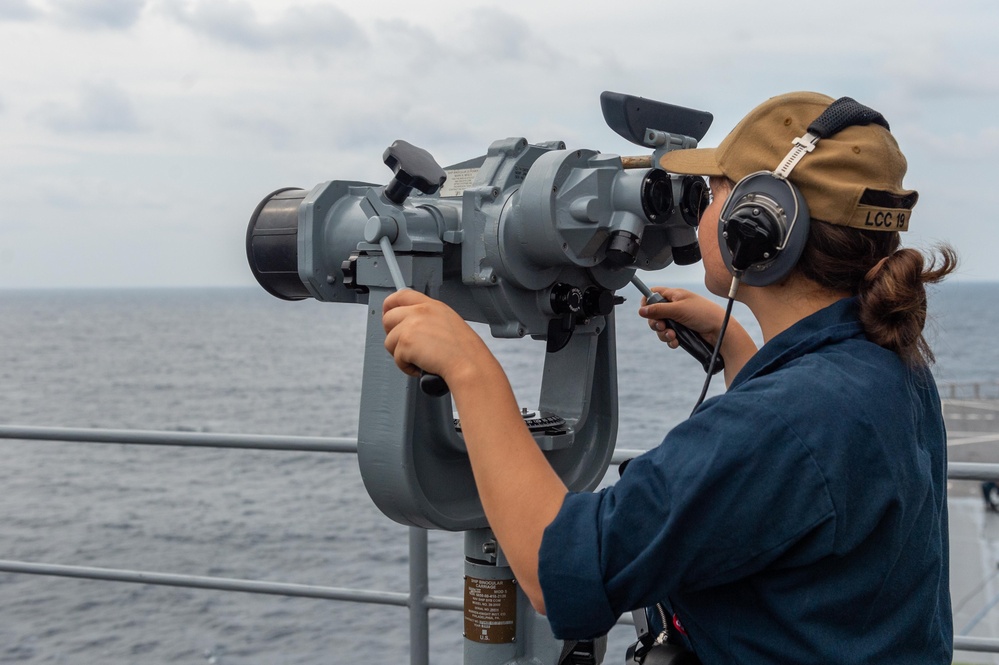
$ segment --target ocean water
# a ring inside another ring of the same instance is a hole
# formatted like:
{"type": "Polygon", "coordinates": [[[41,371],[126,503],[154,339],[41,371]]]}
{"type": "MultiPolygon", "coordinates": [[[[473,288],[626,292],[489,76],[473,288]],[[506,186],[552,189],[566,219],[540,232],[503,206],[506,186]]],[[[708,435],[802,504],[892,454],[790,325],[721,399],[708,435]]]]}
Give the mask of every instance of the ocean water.
{"type": "MultiPolygon", "coordinates": [[[[0,424],[353,437],[356,433],[365,315],[364,306],[279,302],[259,289],[72,291],[0,291],[0,424]]],[[[353,455],[38,442],[0,441],[0,559],[17,560],[406,592],[407,530],[382,516],[365,494],[353,455]]],[[[223,663],[227,664],[409,662],[406,609],[324,601],[0,573],[0,663],[223,663]]],[[[635,313],[639,294],[629,290],[617,316],[620,405],[619,447],[649,448],[690,412],[704,376],[697,362],[658,343],[635,313]]],[[[928,335],[937,353],[936,376],[944,382],[999,379],[999,355],[991,341],[999,320],[999,284],[953,283],[933,291],[928,335]]],[[[525,407],[536,405],[542,344],[531,340],[491,341],[525,407]]],[[[462,571],[460,534],[430,532],[432,595],[460,596],[462,571]]],[[[431,616],[432,663],[461,664],[461,613],[434,610],[431,616]]],[[[626,629],[616,629],[612,650],[633,639],[626,629]]],[[[608,656],[608,663],[622,660],[623,651],[608,656]]],[[[711,394],[722,390],[717,377],[711,394]]]]}

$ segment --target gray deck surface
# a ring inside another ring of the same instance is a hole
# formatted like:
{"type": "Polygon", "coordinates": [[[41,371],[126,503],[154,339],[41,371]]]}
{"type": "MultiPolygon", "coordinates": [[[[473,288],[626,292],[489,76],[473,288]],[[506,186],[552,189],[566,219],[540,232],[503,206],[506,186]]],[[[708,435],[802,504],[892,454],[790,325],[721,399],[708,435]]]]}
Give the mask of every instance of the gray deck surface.
{"type": "MultiPolygon", "coordinates": [[[[999,638],[999,514],[987,508],[982,496],[981,482],[953,481],[949,485],[951,560],[951,582],[955,635],[999,638]]],[[[999,400],[968,400],[948,399],[943,402],[948,434],[948,459],[952,462],[999,463],[999,400]]],[[[955,663],[999,663],[999,655],[956,652],[955,663]]]]}

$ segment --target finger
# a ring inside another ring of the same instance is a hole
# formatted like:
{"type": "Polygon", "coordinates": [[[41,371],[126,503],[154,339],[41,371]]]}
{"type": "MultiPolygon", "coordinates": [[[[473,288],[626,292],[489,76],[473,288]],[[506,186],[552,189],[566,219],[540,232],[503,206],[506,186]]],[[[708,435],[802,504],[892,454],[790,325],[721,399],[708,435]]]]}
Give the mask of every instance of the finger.
{"type": "Polygon", "coordinates": [[[676,336],[675,332],[671,329],[666,328],[658,333],[659,339],[665,343],[669,344],[676,341],[676,336]]]}
{"type": "Polygon", "coordinates": [[[409,317],[417,317],[430,311],[426,306],[436,302],[434,300],[423,294],[407,289],[389,295],[383,303],[383,314],[382,319],[383,327],[387,332],[409,317]]]}
{"type": "Polygon", "coordinates": [[[674,331],[670,328],[664,327],[661,329],[656,331],[657,336],[661,342],[665,343],[669,345],[676,340],[676,335],[674,331]]]}
{"type": "MultiPolygon", "coordinates": [[[[413,313],[411,306],[403,306],[395,304],[390,307],[392,308],[385,309],[382,318],[383,327],[387,334],[389,333],[402,323],[405,319],[413,313]]],[[[389,303],[386,299],[386,305],[389,303]]]]}
{"type": "Polygon", "coordinates": [[[427,296],[412,289],[404,289],[390,294],[383,303],[383,314],[395,308],[408,306],[422,303],[432,299],[427,296]]]}
{"type": "Polygon", "coordinates": [[[667,326],[662,320],[656,319],[649,319],[648,324],[651,330],[652,330],[658,334],[661,334],[667,330],[667,326]]]}
{"type": "Polygon", "coordinates": [[[639,309],[639,316],[652,320],[676,318],[674,314],[677,309],[677,304],[672,302],[663,302],[650,305],[645,305],[639,309]]]}
{"type": "Polygon", "coordinates": [[[419,376],[420,372],[420,368],[405,359],[406,353],[405,354],[406,345],[403,338],[405,326],[396,326],[386,336],[384,345],[399,369],[410,376],[419,376]]]}
{"type": "Polygon", "coordinates": [[[656,287],[651,287],[651,290],[661,295],[667,301],[676,301],[685,299],[691,292],[685,289],[658,286],[656,287]]]}

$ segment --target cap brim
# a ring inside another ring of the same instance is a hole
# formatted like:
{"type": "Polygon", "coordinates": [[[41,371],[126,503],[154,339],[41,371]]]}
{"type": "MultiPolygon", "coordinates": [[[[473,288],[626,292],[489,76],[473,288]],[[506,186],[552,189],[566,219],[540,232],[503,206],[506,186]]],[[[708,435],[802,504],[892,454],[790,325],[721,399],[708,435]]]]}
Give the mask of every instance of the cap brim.
{"type": "Polygon", "coordinates": [[[699,148],[669,151],[660,158],[660,167],[671,173],[704,176],[723,176],[724,174],[717,162],[716,155],[716,148],[699,148]]]}

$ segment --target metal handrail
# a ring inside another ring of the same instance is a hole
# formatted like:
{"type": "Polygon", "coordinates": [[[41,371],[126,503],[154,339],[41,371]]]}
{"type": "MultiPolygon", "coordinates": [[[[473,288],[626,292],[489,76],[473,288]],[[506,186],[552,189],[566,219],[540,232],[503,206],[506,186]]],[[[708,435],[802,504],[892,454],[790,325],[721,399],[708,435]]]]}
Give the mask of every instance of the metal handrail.
{"type": "MultiPolygon", "coordinates": [[[[429,595],[427,530],[411,527],[409,535],[409,567],[410,589],[408,594],[288,583],[127,570],[0,560],[0,572],[76,578],[311,598],[410,607],[410,665],[429,665],[429,609],[463,610],[463,598],[429,595]]],[[[0,425],[0,439],[140,445],[155,445],[334,453],[357,453],[357,440],[345,438],[227,434],[192,432],[42,427],[0,425]]],[[[999,480],[999,464],[975,463],[949,463],[947,476],[952,480],[999,480]]],[[[954,636],[954,650],[999,653],[999,639],[954,636]]],[[[646,451],[636,449],[615,449],[611,462],[619,464],[646,451]]],[[[622,617],[622,623],[631,623],[630,617],[622,617]]]]}
{"type": "MultiPolygon", "coordinates": [[[[355,589],[205,576],[182,575],[144,571],[36,563],[0,559],[0,572],[17,573],[37,575],[191,588],[354,602],[405,607],[410,604],[410,594],[355,589]]],[[[455,598],[427,596],[426,605],[433,609],[462,610],[460,599],[455,598]]]]}
{"type": "Polygon", "coordinates": [[[11,439],[68,442],[197,447],[307,452],[357,453],[357,440],[349,438],[228,434],[198,432],[102,429],[0,425],[0,439],[11,439]]]}
{"type": "Polygon", "coordinates": [[[979,400],[983,399],[992,400],[999,399],[999,380],[965,381],[941,381],[937,383],[939,392],[944,399],[970,399],[979,400]]]}
{"type": "MultiPolygon", "coordinates": [[[[211,433],[180,431],[129,430],[0,425],[0,439],[34,440],[38,441],[119,444],[160,446],[203,447],[281,451],[346,453],[357,453],[357,440],[344,437],[312,437],[277,435],[252,435],[211,433]]],[[[613,454],[612,463],[617,464],[642,454],[643,450],[617,448],[613,454]]]]}

